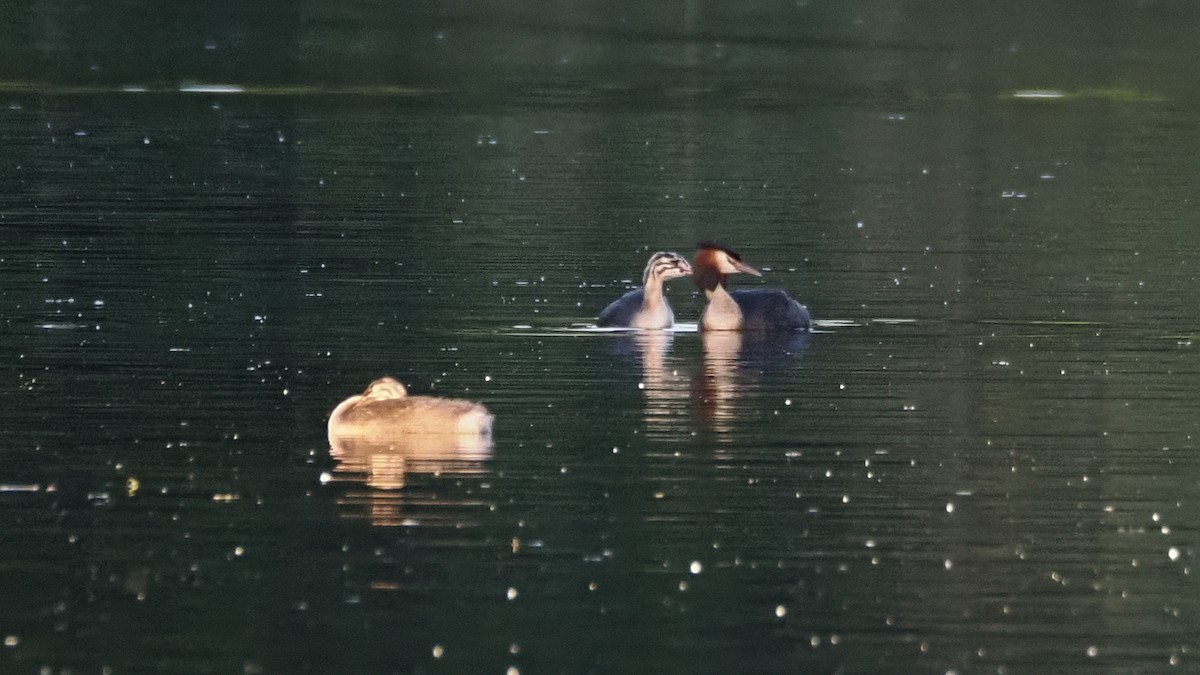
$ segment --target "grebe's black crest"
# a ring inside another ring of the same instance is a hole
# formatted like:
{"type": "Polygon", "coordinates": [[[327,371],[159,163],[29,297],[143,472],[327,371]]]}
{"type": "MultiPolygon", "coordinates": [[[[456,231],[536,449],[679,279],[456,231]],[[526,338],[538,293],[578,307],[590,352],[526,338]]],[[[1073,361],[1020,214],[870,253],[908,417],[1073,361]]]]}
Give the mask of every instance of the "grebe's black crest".
{"type": "Polygon", "coordinates": [[[735,260],[741,260],[741,255],[737,251],[727,244],[718,240],[708,240],[697,243],[697,250],[709,249],[722,251],[735,260]]]}

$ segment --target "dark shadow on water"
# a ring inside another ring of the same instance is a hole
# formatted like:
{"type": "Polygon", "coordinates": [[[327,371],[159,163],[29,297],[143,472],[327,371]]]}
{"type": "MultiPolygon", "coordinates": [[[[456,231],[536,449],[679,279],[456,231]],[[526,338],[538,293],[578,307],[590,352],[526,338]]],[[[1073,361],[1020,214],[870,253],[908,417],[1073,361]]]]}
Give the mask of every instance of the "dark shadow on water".
{"type": "MultiPolygon", "coordinates": [[[[764,333],[753,332],[736,334],[740,344],[737,355],[738,365],[743,368],[756,368],[766,371],[800,359],[810,343],[811,333],[805,332],[764,333]]],[[[715,338],[707,334],[702,336],[706,345],[715,338]]]]}

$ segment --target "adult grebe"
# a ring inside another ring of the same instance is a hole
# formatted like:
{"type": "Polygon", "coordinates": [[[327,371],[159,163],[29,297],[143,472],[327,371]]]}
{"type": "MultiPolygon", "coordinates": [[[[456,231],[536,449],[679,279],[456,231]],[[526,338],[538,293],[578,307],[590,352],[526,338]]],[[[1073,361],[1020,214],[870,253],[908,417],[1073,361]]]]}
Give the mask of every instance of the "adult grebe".
{"type": "Polygon", "coordinates": [[[684,257],[672,252],[656,252],[649,260],[643,273],[643,287],[629,291],[606,307],[597,318],[597,327],[623,327],[653,329],[670,328],[674,322],[674,316],[664,294],[663,284],[667,280],[692,274],[692,268],[684,257]]]}
{"type": "Polygon", "coordinates": [[[331,413],[328,424],[328,433],[332,445],[334,439],[346,437],[361,438],[370,441],[381,441],[401,434],[449,434],[490,435],[493,417],[483,405],[471,401],[427,396],[409,396],[401,383],[390,377],[383,377],[372,382],[361,395],[352,396],[339,404],[331,413]]]}
{"type": "Polygon", "coordinates": [[[702,330],[783,331],[808,331],[812,322],[808,310],[785,292],[775,289],[754,289],[729,291],[725,288],[727,274],[742,273],[763,276],[758,270],[742,262],[740,255],[727,245],[713,240],[699,243],[693,262],[693,280],[709,299],[698,324],[702,330]]]}

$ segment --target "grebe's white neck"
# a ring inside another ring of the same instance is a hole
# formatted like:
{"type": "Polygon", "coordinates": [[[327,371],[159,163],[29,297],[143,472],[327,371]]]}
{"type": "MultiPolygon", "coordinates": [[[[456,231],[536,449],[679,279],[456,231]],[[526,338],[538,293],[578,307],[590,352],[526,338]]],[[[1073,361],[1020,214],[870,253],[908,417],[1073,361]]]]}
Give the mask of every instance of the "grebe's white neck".
{"type": "Polygon", "coordinates": [[[700,326],[702,330],[739,330],[743,323],[743,314],[739,306],[723,285],[719,284],[712,288],[705,290],[708,300],[700,320],[700,326]]]}

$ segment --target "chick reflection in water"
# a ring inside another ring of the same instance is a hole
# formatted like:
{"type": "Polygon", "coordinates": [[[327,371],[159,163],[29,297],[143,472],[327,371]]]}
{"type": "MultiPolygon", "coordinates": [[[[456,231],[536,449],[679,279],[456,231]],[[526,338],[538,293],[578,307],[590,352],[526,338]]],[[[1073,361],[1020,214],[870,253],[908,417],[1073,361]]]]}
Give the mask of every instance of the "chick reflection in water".
{"type": "Polygon", "coordinates": [[[644,411],[644,421],[649,435],[667,440],[678,440],[688,437],[691,427],[688,409],[689,399],[687,377],[671,366],[670,351],[674,333],[662,330],[645,330],[622,335],[619,343],[622,351],[636,355],[641,371],[641,381],[639,386],[645,398],[644,411]]]}
{"type": "Polygon", "coordinates": [[[474,473],[480,471],[480,462],[490,458],[492,445],[491,433],[493,417],[483,405],[465,400],[425,396],[410,396],[402,384],[389,376],[373,381],[362,394],[348,398],[333,410],[328,423],[328,435],[331,456],[338,462],[335,472],[365,474],[368,486],[381,489],[397,489],[404,486],[406,471],[474,473]]]}

